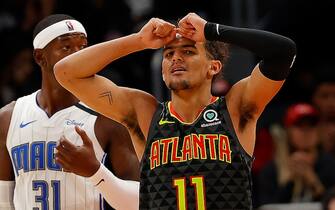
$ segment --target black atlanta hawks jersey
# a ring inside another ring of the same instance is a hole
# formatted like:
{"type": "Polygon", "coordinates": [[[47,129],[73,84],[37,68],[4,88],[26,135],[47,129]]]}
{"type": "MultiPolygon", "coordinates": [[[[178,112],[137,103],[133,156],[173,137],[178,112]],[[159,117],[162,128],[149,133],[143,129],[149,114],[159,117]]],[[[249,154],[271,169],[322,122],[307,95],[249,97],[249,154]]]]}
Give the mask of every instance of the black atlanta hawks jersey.
{"type": "Polygon", "coordinates": [[[201,112],[196,120],[192,123],[183,123],[180,117],[175,113],[171,107],[171,102],[166,102],[159,105],[159,107],[153,117],[141,166],[140,201],[140,209],[181,210],[222,210],[226,209],[243,210],[252,208],[251,195],[251,166],[252,158],[244,151],[237,138],[232,125],[226,105],[224,96],[220,98],[216,98],[201,112]]]}

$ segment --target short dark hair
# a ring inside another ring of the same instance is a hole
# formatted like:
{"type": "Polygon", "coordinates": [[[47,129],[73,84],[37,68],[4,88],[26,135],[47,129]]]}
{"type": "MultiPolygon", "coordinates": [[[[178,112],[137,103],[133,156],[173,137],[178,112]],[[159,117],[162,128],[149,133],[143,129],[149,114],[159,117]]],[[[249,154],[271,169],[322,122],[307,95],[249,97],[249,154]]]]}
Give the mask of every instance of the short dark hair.
{"type": "Polygon", "coordinates": [[[74,19],[74,18],[68,15],[64,14],[54,14],[49,16],[48,16],[40,21],[35,27],[33,33],[33,39],[35,38],[37,34],[49,26],[61,21],[66,20],[74,19]]]}
{"type": "Polygon", "coordinates": [[[207,56],[215,60],[220,60],[222,64],[225,64],[229,56],[229,46],[227,43],[218,41],[210,41],[206,40],[204,44],[205,49],[208,54],[207,56]]]}
{"type": "MultiPolygon", "coordinates": [[[[204,49],[205,47],[207,57],[210,59],[219,60],[222,64],[223,65],[227,62],[229,55],[229,46],[227,43],[218,41],[210,41],[206,40],[204,44],[204,49]]],[[[220,77],[223,77],[223,73],[222,68],[220,72],[221,73],[219,73],[213,77],[213,82],[216,78],[220,77]]]]}

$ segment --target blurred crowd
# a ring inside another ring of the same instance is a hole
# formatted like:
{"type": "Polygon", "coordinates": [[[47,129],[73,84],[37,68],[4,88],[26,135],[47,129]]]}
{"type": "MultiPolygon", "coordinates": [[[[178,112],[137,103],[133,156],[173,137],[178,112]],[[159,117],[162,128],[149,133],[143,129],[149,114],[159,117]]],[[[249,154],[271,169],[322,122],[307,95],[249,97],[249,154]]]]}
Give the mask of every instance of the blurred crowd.
{"type": "MultiPolygon", "coordinates": [[[[315,201],[335,204],[332,200],[335,194],[335,80],[332,72],[334,64],[331,60],[332,55],[327,48],[331,49],[332,36],[328,24],[331,19],[330,5],[326,2],[277,0],[171,0],[167,1],[157,0],[84,0],[80,1],[62,0],[1,0],[0,5],[0,42],[1,46],[0,57],[0,105],[2,106],[19,97],[32,92],[40,87],[40,72],[32,57],[32,31],[36,23],[47,15],[55,13],[64,13],[72,16],[83,23],[88,33],[89,45],[135,32],[151,17],[157,17],[175,22],[189,12],[196,12],[208,20],[234,26],[258,28],[278,33],[289,37],[297,43],[298,52],[296,62],[293,66],[291,75],[280,92],[265,110],[258,126],[253,168],[254,190],[254,207],[272,203],[311,202],[315,201]]],[[[159,74],[160,68],[157,64],[157,52],[148,50],[121,59],[106,68],[101,74],[111,79],[118,84],[141,89],[157,95],[162,100],[169,97],[159,74]]],[[[253,66],[258,62],[258,58],[232,46],[229,63],[225,66],[223,77],[217,79],[213,85],[213,92],[218,95],[224,94],[234,82],[251,72],[253,66]]]]}

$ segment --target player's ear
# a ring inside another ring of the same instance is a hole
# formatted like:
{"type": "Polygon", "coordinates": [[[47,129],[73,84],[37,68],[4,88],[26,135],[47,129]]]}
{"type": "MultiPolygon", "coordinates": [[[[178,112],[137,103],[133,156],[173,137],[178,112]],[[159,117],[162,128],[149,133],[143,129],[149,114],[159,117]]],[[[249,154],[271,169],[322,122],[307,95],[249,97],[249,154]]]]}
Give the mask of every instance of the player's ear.
{"type": "Polygon", "coordinates": [[[33,56],[35,61],[41,68],[45,67],[47,62],[46,61],[45,57],[43,53],[43,49],[35,49],[33,52],[33,56]]]}
{"type": "Polygon", "coordinates": [[[217,74],[221,71],[223,65],[222,64],[219,60],[211,60],[210,64],[210,68],[208,72],[210,74],[208,75],[212,77],[217,74]]]}

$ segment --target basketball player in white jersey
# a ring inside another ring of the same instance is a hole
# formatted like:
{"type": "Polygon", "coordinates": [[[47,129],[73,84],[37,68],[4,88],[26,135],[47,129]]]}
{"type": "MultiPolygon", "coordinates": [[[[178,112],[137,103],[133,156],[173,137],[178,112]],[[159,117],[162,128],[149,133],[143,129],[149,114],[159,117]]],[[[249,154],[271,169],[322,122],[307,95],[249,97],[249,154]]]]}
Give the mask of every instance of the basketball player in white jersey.
{"type": "MultiPolygon", "coordinates": [[[[70,140],[74,145],[83,145],[82,140],[73,128],[77,126],[87,131],[88,136],[92,139],[95,155],[100,161],[108,164],[116,176],[128,180],[138,180],[139,172],[139,163],[127,130],[121,125],[96,113],[83,104],[69,92],[60,86],[54,77],[53,68],[54,64],[61,59],[87,46],[86,31],[80,22],[67,15],[58,14],[49,16],[42,20],[35,28],[33,37],[34,53],[35,60],[42,70],[42,84],[41,89],[27,96],[20,98],[4,107],[0,111],[0,209],[35,210],[55,210],[66,209],[91,210],[105,209],[103,200],[92,184],[83,177],[78,176],[73,173],[65,171],[55,160],[56,145],[58,140],[63,136],[70,140]]],[[[89,163],[92,159],[87,159],[82,165],[89,163]]]]}

